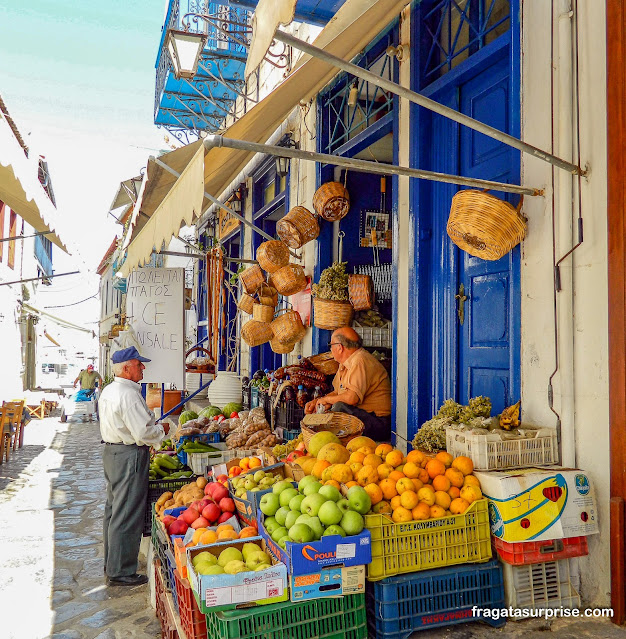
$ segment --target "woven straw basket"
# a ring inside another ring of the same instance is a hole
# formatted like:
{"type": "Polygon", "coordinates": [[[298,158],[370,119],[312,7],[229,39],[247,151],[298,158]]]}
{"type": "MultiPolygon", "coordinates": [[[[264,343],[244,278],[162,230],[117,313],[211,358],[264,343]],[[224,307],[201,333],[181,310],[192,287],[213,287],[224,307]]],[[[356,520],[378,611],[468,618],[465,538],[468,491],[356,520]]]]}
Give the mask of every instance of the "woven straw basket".
{"type": "Polygon", "coordinates": [[[306,331],[298,311],[287,309],[281,309],[276,313],[276,318],[272,321],[271,326],[274,335],[274,339],[284,344],[295,343],[299,342],[304,336],[306,331]]]}
{"type": "Polygon", "coordinates": [[[270,346],[272,351],[277,354],[286,354],[292,352],[295,346],[295,343],[291,342],[283,344],[275,338],[270,341],[270,346]]]}
{"type": "Polygon", "coordinates": [[[334,433],[339,439],[341,444],[344,446],[352,439],[360,435],[364,429],[364,424],[360,419],[346,413],[334,412],[305,415],[301,423],[301,429],[304,443],[308,450],[310,439],[318,432],[326,431],[334,433]]]}
{"type": "Polygon", "coordinates": [[[447,225],[447,233],[454,244],[471,255],[490,261],[498,260],[514,248],[524,238],[526,231],[526,224],[520,213],[522,198],[517,209],[507,202],[485,192],[476,190],[461,190],[454,195],[447,225]]]}
{"type": "Polygon", "coordinates": [[[306,288],[307,282],[303,267],[297,264],[290,263],[272,274],[272,281],[277,291],[284,296],[290,296],[306,288]]]}
{"type": "Polygon", "coordinates": [[[374,290],[372,280],[369,275],[357,274],[351,274],[348,278],[348,288],[350,301],[355,311],[367,310],[371,309],[374,303],[374,290]]]}
{"type": "Polygon", "coordinates": [[[317,371],[325,375],[334,375],[338,371],[339,363],[333,358],[332,353],[329,351],[318,355],[310,356],[308,359],[317,371]]]}
{"type": "Polygon", "coordinates": [[[273,336],[273,333],[270,324],[254,320],[251,320],[242,326],[241,333],[242,339],[251,347],[259,346],[271,340],[273,336]]]}
{"type": "Polygon", "coordinates": [[[289,263],[289,249],[282,241],[276,240],[272,240],[261,243],[256,252],[256,258],[261,268],[272,274],[276,271],[289,263]]]}
{"type": "Polygon", "coordinates": [[[276,289],[266,283],[263,283],[257,292],[257,297],[259,302],[267,306],[276,306],[278,302],[278,293],[276,289]]]}
{"type": "Polygon", "coordinates": [[[242,311],[246,313],[251,315],[253,311],[254,298],[247,294],[248,293],[243,293],[237,303],[237,307],[242,311]]]}
{"type": "Polygon", "coordinates": [[[251,294],[255,293],[265,281],[263,273],[259,265],[256,264],[247,268],[239,274],[239,278],[246,293],[251,294]]]}
{"type": "Polygon", "coordinates": [[[329,182],[320,186],[315,193],[313,199],[313,206],[318,216],[328,221],[336,221],[341,219],[346,216],[349,211],[350,205],[349,193],[343,184],[339,182],[329,182]]]}
{"type": "Polygon", "coordinates": [[[271,323],[273,319],[274,315],[275,307],[262,304],[258,303],[253,303],[253,319],[260,322],[271,323]]]}
{"type": "Polygon", "coordinates": [[[321,329],[332,330],[346,326],[350,326],[353,316],[354,310],[350,302],[346,302],[314,298],[313,302],[314,316],[314,326],[321,329]]]}
{"type": "Polygon", "coordinates": [[[284,217],[277,222],[276,227],[276,231],[281,240],[289,247],[294,249],[301,248],[303,245],[319,236],[320,231],[318,222],[315,216],[307,208],[300,206],[295,206],[284,217]]]}

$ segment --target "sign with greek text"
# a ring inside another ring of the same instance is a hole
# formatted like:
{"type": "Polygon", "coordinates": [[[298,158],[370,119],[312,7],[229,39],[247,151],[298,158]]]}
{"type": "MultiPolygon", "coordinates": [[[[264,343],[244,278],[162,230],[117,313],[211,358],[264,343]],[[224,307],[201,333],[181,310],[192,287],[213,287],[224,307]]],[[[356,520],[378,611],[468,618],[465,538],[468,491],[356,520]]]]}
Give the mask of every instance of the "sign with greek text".
{"type": "Polygon", "coordinates": [[[184,389],[184,359],[185,355],[184,332],[184,291],[185,281],[183,268],[138,268],[129,275],[127,283],[126,314],[139,342],[141,354],[151,359],[146,365],[142,382],[153,383],[175,384],[178,389],[184,389]]]}

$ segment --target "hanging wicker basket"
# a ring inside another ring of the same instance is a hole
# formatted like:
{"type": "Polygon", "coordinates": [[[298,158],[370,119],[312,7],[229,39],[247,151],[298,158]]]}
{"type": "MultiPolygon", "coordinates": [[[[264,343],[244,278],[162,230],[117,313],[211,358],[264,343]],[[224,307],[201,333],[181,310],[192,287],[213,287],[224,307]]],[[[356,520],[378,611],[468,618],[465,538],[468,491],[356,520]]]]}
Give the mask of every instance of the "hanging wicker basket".
{"type": "Polygon", "coordinates": [[[277,222],[276,227],[276,231],[280,239],[289,247],[295,249],[300,248],[308,242],[317,238],[320,232],[319,225],[316,217],[307,208],[300,206],[295,206],[284,217],[277,222]]]}
{"type": "Polygon", "coordinates": [[[246,293],[251,295],[256,292],[265,281],[263,273],[259,265],[256,264],[247,268],[239,274],[239,278],[246,293]]]}
{"type": "Polygon", "coordinates": [[[277,354],[287,354],[293,351],[296,342],[282,343],[275,338],[270,341],[270,346],[272,351],[277,354]]]}
{"type": "Polygon", "coordinates": [[[270,240],[262,243],[256,251],[256,260],[259,262],[259,266],[267,272],[272,273],[285,266],[289,263],[289,249],[281,240],[270,240]]]}
{"type": "Polygon", "coordinates": [[[246,293],[243,293],[237,303],[237,307],[242,311],[246,313],[251,315],[253,311],[254,298],[246,293]]]}
{"type": "Polygon", "coordinates": [[[374,304],[374,291],[372,279],[369,275],[357,274],[350,274],[348,278],[348,289],[350,302],[355,311],[367,310],[371,309],[374,304]]]}
{"type": "Polygon", "coordinates": [[[354,310],[350,302],[346,302],[314,298],[313,302],[314,316],[314,326],[321,329],[332,330],[346,326],[350,326],[353,316],[354,310]]]}
{"type": "Polygon", "coordinates": [[[360,419],[346,413],[334,412],[305,415],[301,423],[301,430],[305,446],[308,450],[309,443],[312,437],[318,432],[326,431],[334,433],[339,439],[341,444],[344,446],[352,439],[360,435],[364,429],[364,424],[360,419]]]}
{"type": "Polygon", "coordinates": [[[272,322],[274,315],[275,307],[262,304],[258,303],[254,303],[253,308],[253,320],[261,322],[270,323],[272,322]]]}
{"type": "Polygon", "coordinates": [[[461,190],[454,195],[447,225],[447,233],[454,244],[471,255],[489,261],[498,260],[514,248],[525,237],[526,223],[520,212],[523,199],[521,198],[517,209],[507,202],[485,192],[476,190],[461,190]]]}
{"type": "Polygon", "coordinates": [[[279,341],[284,344],[299,342],[304,336],[306,331],[298,311],[284,308],[278,311],[275,319],[271,322],[271,327],[274,334],[274,339],[279,341]]]}
{"type": "Polygon", "coordinates": [[[270,341],[273,337],[273,333],[270,324],[252,319],[242,326],[241,334],[242,339],[251,347],[259,346],[270,341]]]}
{"type": "Polygon", "coordinates": [[[306,288],[307,282],[303,267],[297,264],[290,263],[272,274],[272,281],[277,291],[284,296],[290,296],[306,288]]]}
{"type": "Polygon", "coordinates": [[[317,371],[325,375],[334,375],[338,371],[339,363],[334,358],[331,352],[330,351],[316,355],[307,358],[317,371]]]}
{"type": "Polygon", "coordinates": [[[278,293],[276,289],[266,283],[263,283],[257,292],[257,297],[259,302],[267,306],[276,306],[278,302],[278,293]]]}
{"type": "Polygon", "coordinates": [[[339,182],[329,182],[320,186],[315,193],[313,199],[313,207],[319,217],[331,222],[339,220],[346,216],[349,211],[350,205],[350,200],[348,191],[344,185],[339,182]]]}

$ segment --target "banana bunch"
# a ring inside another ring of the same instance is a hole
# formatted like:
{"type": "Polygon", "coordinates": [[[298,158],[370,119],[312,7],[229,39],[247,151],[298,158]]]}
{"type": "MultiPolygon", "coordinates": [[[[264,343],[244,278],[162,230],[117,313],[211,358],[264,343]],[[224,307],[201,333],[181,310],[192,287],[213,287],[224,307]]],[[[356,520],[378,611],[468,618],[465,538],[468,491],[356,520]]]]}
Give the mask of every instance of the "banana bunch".
{"type": "Polygon", "coordinates": [[[275,445],[272,451],[273,454],[276,458],[281,459],[285,457],[296,448],[301,441],[303,441],[303,436],[301,433],[297,438],[286,442],[287,443],[275,445]]]}

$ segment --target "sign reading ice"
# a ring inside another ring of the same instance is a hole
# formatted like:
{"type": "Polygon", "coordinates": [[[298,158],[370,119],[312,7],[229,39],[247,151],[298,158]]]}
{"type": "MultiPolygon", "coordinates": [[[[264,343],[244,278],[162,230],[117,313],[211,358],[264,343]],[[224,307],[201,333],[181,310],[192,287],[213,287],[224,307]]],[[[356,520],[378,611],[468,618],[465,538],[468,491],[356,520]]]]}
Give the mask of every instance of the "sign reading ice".
{"type": "Polygon", "coordinates": [[[127,286],[126,312],[128,320],[135,332],[143,355],[153,360],[147,364],[142,382],[174,384],[181,390],[184,384],[184,268],[141,268],[133,271],[128,277],[127,286]]]}

